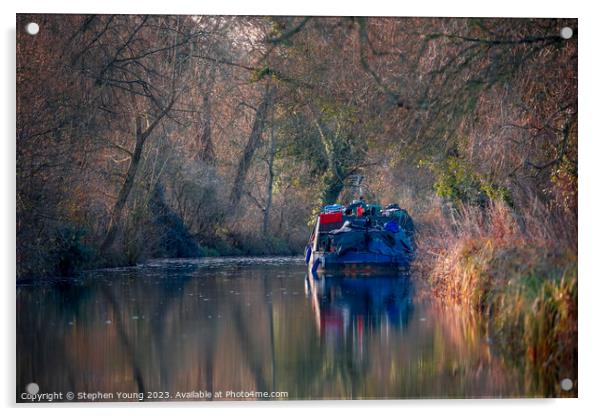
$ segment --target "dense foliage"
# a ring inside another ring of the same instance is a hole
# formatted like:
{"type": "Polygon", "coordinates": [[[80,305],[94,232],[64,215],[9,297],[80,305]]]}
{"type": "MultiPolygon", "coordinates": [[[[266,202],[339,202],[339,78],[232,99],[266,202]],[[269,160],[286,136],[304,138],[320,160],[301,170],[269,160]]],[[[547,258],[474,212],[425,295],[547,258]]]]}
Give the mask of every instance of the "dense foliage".
{"type": "Polygon", "coordinates": [[[399,202],[418,216],[444,207],[443,215],[466,204],[486,208],[492,202],[503,201],[521,218],[536,201],[560,213],[559,221],[575,223],[577,167],[576,21],[555,19],[323,18],[183,16],[18,15],[19,28],[33,18],[42,29],[35,37],[18,30],[17,196],[18,275],[64,274],[94,264],[132,263],[145,258],[177,255],[299,252],[307,235],[307,225],[316,206],[350,198],[346,183],[353,174],[364,174],[368,194],[382,203],[399,202]],[[66,268],[60,252],[76,249],[78,259],[66,268]],[[568,41],[559,36],[561,26],[571,26],[576,34],[568,41]],[[65,230],[70,230],[72,243],[64,244],[65,230]]]}

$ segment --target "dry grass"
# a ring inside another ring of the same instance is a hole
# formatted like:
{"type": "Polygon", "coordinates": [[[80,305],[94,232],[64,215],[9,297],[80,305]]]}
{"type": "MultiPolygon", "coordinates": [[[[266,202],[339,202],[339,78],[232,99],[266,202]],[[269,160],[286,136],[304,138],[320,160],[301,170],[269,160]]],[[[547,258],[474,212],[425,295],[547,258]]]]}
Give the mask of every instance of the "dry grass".
{"type": "MultiPolygon", "coordinates": [[[[536,395],[547,396],[567,395],[559,389],[559,381],[564,378],[577,379],[577,242],[576,219],[548,209],[533,202],[526,211],[518,214],[501,204],[495,204],[485,209],[466,207],[459,210],[434,211],[420,220],[419,229],[421,245],[418,268],[429,281],[438,297],[478,310],[486,320],[494,338],[524,364],[527,384],[536,395]]],[[[575,387],[570,395],[576,394],[575,387]]]]}

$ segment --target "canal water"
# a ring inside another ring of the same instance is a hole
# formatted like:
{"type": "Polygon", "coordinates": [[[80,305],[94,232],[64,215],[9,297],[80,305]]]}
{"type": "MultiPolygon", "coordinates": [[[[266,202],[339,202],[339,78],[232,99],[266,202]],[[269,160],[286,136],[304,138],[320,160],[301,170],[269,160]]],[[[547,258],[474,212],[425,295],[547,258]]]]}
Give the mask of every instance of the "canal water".
{"type": "Polygon", "coordinates": [[[348,276],[309,278],[302,259],[280,258],[219,258],[192,260],[162,260],[135,267],[88,272],[76,279],[17,285],[17,401],[30,401],[27,392],[63,394],[53,400],[120,400],[323,399],[448,398],[529,396],[521,371],[501,354],[478,321],[463,309],[436,303],[411,276],[348,276]]]}

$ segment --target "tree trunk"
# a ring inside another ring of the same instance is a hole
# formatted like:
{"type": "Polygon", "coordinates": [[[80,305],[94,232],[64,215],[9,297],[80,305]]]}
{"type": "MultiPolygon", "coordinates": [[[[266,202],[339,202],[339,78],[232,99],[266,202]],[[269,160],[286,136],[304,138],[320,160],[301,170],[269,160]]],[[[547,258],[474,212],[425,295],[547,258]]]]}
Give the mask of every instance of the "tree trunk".
{"type": "Polygon", "coordinates": [[[268,107],[270,103],[273,90],[268,83],[262,101],[256,112],[252,130],[238,165],[238,168],[230,196],[230,205],[231,213],[235,211],[239,204],[249,168],[255,153],[259,145],[265,124],[268,107]]]}
{"type": "Polygon", "coordinates": [[[268,164],[268,172],[267,195],[265,209],[264,208],[263,228],[262,230],[265,237],[268,233],[269,229],[270,209],[271,211],[272,202],[273,184],[274,174],[273,167],[275,155],[275,142],[274,137],[273,128],[272,126],[270,137],[270,144],[268,164]]]}
{"type": "Polygon", "coordinates": [[[116,237],[118,229],[118,224],[121,218],[123,210],[133,187],[135,179],[144,147],[145,142],[152,132],[158,125],[163,117],[170,111],[175,101],[173,96],[171,101],[147,128],[143,131],[143,118],[140,114],[136,115],[135,121],[136,125],[136,143],[134,151],[132,154],[130,164],[127,171],[126,178],[121,188],[112,211],[106,236],[99,250],[104,253],[111,247],[116,237]]]}
{"type": "Polygon", "coordinates": [[[327,205],[335,203],[344,187],[343,178],[343,174],[337,160],[337,156],[334,141],[330,138],[322,125],[315,109],[311,107],[312,112],[314,116],[314,122],[318,131],[327,159],[328,165],[328,170],[323,180],[324,186],[321,197],[321,201],[323,205],[327,205]]]}
{"type": "Polygon", "coordinates": [[[125,180],[121,188],[112,211],[107,233],[103,242],[100,248],[101,252],[106,252],[114,242],[118,230],[117,223],[120,219],[128,197],[132,189],[140,161],[144,144],[144,137],[142,133],[142,118],[138,115],[136,118],[136,143],[134,151],[131,157],[130,165],[129,165],[125,180]]]}
{"type": "Polygon", "coordinates": [[[198,149],[197,158],[198,159],[209,164],[214,164],[215,160],[215,153],[212,138],[212,130],[211,126],[212,112],[211,105],[210,90],[207,90],[203,95],[203,110],[202,117],[203,117],[201,130],[198,135],[197,142],[198,149]]]}
{"type": "Polygon", "coordinates": [[[323,205],[328,205],[336,203],[339,196],[344,187],[343,181],[331,172],[328,172],[324,180],[324,187],[321,198],[323,205]]]}

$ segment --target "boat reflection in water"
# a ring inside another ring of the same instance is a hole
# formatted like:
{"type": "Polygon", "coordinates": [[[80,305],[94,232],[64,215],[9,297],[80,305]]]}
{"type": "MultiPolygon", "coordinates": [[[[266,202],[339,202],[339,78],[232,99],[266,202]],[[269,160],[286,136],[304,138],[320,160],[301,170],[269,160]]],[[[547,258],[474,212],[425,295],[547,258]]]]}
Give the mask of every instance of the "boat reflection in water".
{"type": "Polygon", "coordinates": [[[366,338],[376,335],[385,339],[391,330],[400,330],[407,326],[413,311],[412,295],[413,287],[409,276],[404,275],[396,276],[387,275],[371,276],[327,276],[307,275],[306,280],[306,292],[311,298],[315,322],[321,338],[328,346],[341,346],[349,342],[356,353],[361,356],[364,352],[363,345],[366,338]]]}

